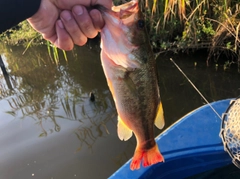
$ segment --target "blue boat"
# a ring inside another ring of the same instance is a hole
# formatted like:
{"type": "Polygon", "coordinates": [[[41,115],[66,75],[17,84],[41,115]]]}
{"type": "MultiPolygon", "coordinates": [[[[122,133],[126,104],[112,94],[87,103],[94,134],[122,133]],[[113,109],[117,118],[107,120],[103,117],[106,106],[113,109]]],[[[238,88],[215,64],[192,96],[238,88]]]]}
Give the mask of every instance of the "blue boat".
{"type": "MultiPolygon", "coordinates": [[[[157,137],[156,141],[165,159],[165,163],[159,163],[146,168],[142,167],[138,170],[134,171],[130,170],[131,159],[125,164],[110,177],[110,179],[141,179],[145,178],[152,179],[172,179],[177,178],[177,179],[189,177],[207,171],[228,165],[232,163],[232,159],[224,149],[222,141],[219,135],[221,127],[221,120],[217,114],[212,109],[209,105],[205,105],[191,112],[180,119],[157,137]]],[[[214,102],[210,104],[217,112],[221,116],[227,109],[230,103],[230,99],[223,100],[214,102]]]]}

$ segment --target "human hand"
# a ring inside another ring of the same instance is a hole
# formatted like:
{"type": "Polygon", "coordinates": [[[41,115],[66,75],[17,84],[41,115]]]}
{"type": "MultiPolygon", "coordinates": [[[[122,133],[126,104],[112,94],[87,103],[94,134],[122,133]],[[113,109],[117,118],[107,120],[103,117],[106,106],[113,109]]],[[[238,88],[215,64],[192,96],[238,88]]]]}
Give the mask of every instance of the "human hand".
{"type": "Polygon", "coordinates": [[[98,30],[102,28],[104,24],[104,22],[100,13],[98,10],[94,9],[88,12],[86,8],[98,4],[102,5],[110,9],[112,5],[112,0],[58,0],[42,0],[39,10],[30,18],[28,20],[32,27],[43,35],[43,38],[50,41],[56,46],[64,50],[71,50],[74,46],[74,44],[82,46],[87,42],[87,38],[92,38],[96,36],[98,32],[98,30]]]}

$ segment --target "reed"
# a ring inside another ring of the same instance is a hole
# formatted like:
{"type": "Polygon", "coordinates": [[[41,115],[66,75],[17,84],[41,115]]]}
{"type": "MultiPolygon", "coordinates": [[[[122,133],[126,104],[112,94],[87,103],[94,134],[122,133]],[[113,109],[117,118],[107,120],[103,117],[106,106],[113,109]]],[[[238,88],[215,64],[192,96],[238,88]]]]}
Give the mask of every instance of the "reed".
{"type": "Polygon", "coordinates": [[[180,51],[194,50],[206,48],[210,51],[208,60],[214,56],[218,58],[215,54],[229,53],[233,56],[236,56],[239,64],[240,58],[239,42],[240,14],[240,4],[239,0],[191,0],[193,1],[185,0],[167,0],[163,1],[151,0],[142,0],[140,4],[149,4],[145,8],[150,8],[152,13],[144,11],[146,17],[149,21],[150,35],[153,47],[158,51],[172,51],[176,52],[180,51]]]}
{"type": "Polygon", "coordinates": [[[48,41],[46,43],[48,54],[53,64],[54,62],[57,66],[59,63],[59,59],[60,59],[59,55],[59,51],[62,52],[63,57],[67,63],[68,59],[67,56],[66,51],[58,49],[57,47],[53,45],[48,41]]]}
{"type": "MultiPolygon", "coordinates": [[[[140,7],[144,14],[150,37],[151,43],[155,51],[167,52],[170,51],[177,52],[181,51],[186,52],[190,50],[195,50],[204,48],[209,50],[209,60],[216,56],[216,60],[222,54],[229,54],[237,60],[233,61],[234,63],[238,63],[240,68],[239,32],[240,24],[240,4],[239,0],[163,0],[165,1],[157,0],[139,0],[140,7]]],[[[30,46],[37,44],[47,44],[48,53],[52,61],[57,64],[59,63],[59,50],[44,41],[40,35],[32,29],[26,21],[21,23],[16,27],[0,35],[0,41],[12,45],[27,44],[26,51],[30,46]]],[[[131,0],[113,0],[115,5],[118,5],[131,0]]],[[[66,52],[62,51],[65,60],[67,60],[66,52]]]]}
{"type": "Polygon", "coordinates": [[[32,46],[46,44],[47,50],[52,63],[59,64],[59,52],[61,52],[63,57],[66,60],[64,61],[68,61],[67,55],[65,51],[59,49],[51,44],[50,42],[43,40],[42,36],[34,30],[31,27],[27,21],[23,21],[17,26],[11,29],[0,35],[0,42],[3,42],[9,45],[22,45],[26,47],[22,54],[24,55],[28,49],[32,46]]]}
{"type": "Polygon", "coordinates": [[[8,30],[4,33],[0,34],[0,42],[3,42],[9,45],[21,45],[28,46],[29,42],[32,46],[33,45],[41,44],[43,39],[41,35],[33,29],[27,21],[23,21],[16,26],[11,29],[8,30]]]}

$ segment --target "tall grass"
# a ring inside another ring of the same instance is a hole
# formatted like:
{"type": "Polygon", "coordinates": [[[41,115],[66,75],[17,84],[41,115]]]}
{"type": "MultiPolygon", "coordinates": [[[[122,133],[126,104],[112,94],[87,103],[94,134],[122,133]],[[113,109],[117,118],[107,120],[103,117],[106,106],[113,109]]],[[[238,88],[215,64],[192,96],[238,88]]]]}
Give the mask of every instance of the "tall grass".
{"type": "Polygon", "coordinates": [[[23,21],[17,26],[11,29],[0,35],[0,41],[6,43],[10,45],[21,45],[26,46],[26,47],[22,54],[24,55],[27,50],[32,46],[36,45],[40,45],[44,44],[46,45],[49,56],[52,62],[58,65],[59,63],[59,52],[61,52],[63,56],[63,57],[67,62],[67,55],[65,51],[63,50],[58,49],[56,46],[50,45],[52,44],[48,41],[44,41],[41,35],[32,28],[31,27],[27,21],[23,21]]]}
{"type": "Polygon", "coordinates": [[[61,51],[63,55],[63,58],[66,60],[64,61],[68,61],[68,60],[67,56],[66,51],[62,50],[59,50],[56,46],[52,45],[48,40],[47,43],[47,48],[49,56],[53,64],[54,62],[57,66],[59,63],[59,51],[61,51]]]}
{"type": "Polygon", "coordinates": [[[11,29],[8,30],[4,33],[0,34],[0,42],[3,42],[10,45],[20,45],[24,44],[26,47],[31,41],[31,44],[41,44],[42,42],[42,38],[41,34],[40,34],[33,29],[27,21],[23,21],[16,26],[11,29]]]}
{"type": "Polygon", "coordinates": [[[151,41],[153,46],[156,50],[166,51],[170,50],[175,52],[184,50],[206,48],[210,50],[209,59],[214,56],[218,58],[223,53],[230,54],[238,59],[239,67],[240,69],[240,45],[239,41],[240,15],[240,4],[239,0],[168,0],[162,1],[158,0],[140,0],[141,4],[153,5],[141,9],[151,8],[143,13],[149,21],[151,41]],[[149,13],[150,10],[153,13],[149,13]]]}
{"type": "MultiPolygon", "coordinates": [[[[164,52],[169,51],[174,51],[174,52],[191,50],[204,48],[209,49],[209,59],[214,56],[217,59],[222,53],[231,55],[237,58],[239,62],[239,69],[240,67],[240,49],[239,44],[240,39],[239,35],[240,23],[240,4],[239,0],[139,0],[140,7],[144,14],[149,28],[149,33],[152,45],[155,50],[164,52]]],[[[16,28],[9,30],[7,33],[0,35],[0,40],[9,44],[16,45],[26,41],[27,44],[40,44],[44,41],[41,36],[31,28],[27,22],[24,22],[19,24],[16,28]]],[[[47,43],[48,53],[52,60],[57,64],[59,57],[59,50],[47,43]]],[[[113,0],[115,5],[124,3],[131,0],[113,0]]],[[[63,50],[63,57],[67,60],[65,52],[63,50]]],[[[26,49],[30,46],[28,45],[26,49]]]]}

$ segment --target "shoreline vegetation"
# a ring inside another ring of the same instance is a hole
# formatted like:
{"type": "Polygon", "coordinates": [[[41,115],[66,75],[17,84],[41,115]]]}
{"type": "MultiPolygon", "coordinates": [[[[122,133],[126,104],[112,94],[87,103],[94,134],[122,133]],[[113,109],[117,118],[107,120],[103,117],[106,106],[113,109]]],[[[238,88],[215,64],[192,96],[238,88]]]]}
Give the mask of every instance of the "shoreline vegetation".
{"type": "MultiPolygon", "coordinates": [[[[194,51],[205,49],[208,54],[207,64],[213,59],[215,63],[222,55],[226,57],[225,65],[230,65],[235,64],[238,66],[238,70],[240,73],[240,4],[239,0],[166,0],[162,1],[158,0],[144,0],[140,2],[140,6],[145,16],[145,21],[147,25],[149,33],[151,44],[155,52],[165,53],[169,52],[174,53],[183,53],[196,52],[194,51]]],[[[25,44],[27,48],[31,45],[47,44],[49,53],[49,46],[51,45],[42,39],[41,35],[34,31],[26,21],[24,22],[0,35],[0,42],[12,45],[20,45],[25,44]]],[[[124,0],[114,0],[115,5],[121,4],[127,2],[124,0]]]]}
{"type": "Polygon", "coordinates": [[[237,63],[240,71],[240,33],[239,35],[240,27],[240,4],[239,0],[167,0],[163,1],[153,0],[154,1],[146,0],[144,5],[141,6],[148,10],[145,11],[146,19],[152,19],[149,21],[150,27],[151,41],[154,48],[163,52],[170,51],[176,53],[182,52],[187,53],[190,51],[194,51],[202,49],[206,49],[208,52],[207,64],[212,59],[216,62],[222,54],[223,55],[234,60],[228,61],[229,65],[232,63],[237,63]]]}

